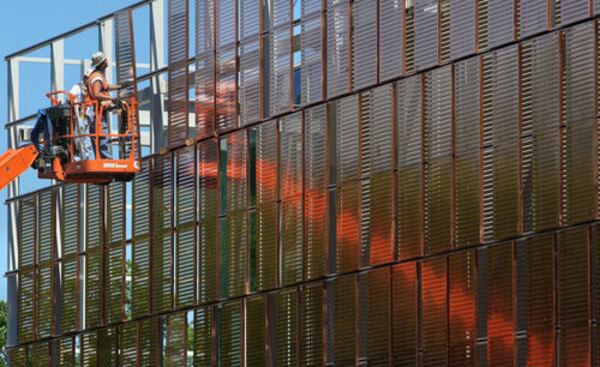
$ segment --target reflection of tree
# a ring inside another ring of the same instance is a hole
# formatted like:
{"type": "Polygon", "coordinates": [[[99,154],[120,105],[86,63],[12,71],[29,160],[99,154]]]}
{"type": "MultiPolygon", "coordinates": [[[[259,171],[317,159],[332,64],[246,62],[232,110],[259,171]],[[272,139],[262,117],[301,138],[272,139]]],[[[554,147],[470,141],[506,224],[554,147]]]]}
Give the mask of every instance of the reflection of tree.
{"type": "Polygon", "coordinates": [[[6,366],[6,355],[5,351],[7,332],[7,305],[5,301],[0,301],[0,367],[6,366]]]}
{"type": "Polygon", "coordinates": [[[129,319],[131,318],[132,293],[132,260],[128,259],[126,262],[126,283],[125,298],[125,302],[126,318],[129,319]]]}

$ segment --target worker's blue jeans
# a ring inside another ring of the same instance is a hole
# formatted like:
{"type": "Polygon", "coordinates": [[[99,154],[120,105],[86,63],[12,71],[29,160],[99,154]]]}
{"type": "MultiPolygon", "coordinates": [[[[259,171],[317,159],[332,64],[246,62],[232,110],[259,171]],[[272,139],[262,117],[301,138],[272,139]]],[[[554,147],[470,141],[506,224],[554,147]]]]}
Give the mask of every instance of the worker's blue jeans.
{"type": "MultiPolygon", "coordinates": [[[[99,145],[100,159],[111,159],[109,143],[107,137],[98,137],[99,145]]],[[[101,127],[102,131],[98,132],[106,134],[108,133],[108,123],[109,125],[108,116],[108,112],[104,111],[102,118],[101,127]]],[[[94,118],[91,119],[92,122],[90,128],[90,133],[95,135],[96,131],[96,122],[94,118]]],[[[92,138],[92,143],[95,154],[96,152],[96,138],[92,138]]]]}

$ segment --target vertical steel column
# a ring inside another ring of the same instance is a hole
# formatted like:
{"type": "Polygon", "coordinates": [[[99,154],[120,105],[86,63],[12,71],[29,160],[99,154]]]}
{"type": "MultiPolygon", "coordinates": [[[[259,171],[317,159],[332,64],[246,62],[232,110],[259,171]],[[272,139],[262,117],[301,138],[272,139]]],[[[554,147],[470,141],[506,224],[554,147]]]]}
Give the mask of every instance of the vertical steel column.
{"type": "MultiPolygon", "coordinates": [[[[153,72],[160,69],[165,66],[164,55],[164,9],[165,5],[164,0],[155,0],[150,3],[150,71],[153,72]]],[[[163,80],[163,76],[157,75],[152,78],[151,83],[152,92],[150,104],[151,108],[150,114],[151,116],[150,123],[151,137],[150,141],[151,147],[151,152],[156,153],[163,144],[164,138],[163,118],[164,110],[164,99],[161,86],[163,80]]]]}
{"type": "MultiPolygon", "coordinates": [[[[8,203],[7,220],[7,248],[8,254],[7,259],[8,263],[7,266],[10,273],[7,277],[8,315],[8,346],[16,345],[18,341],[18,290],[17,281],[18,255],[17,202],[13,201],[8,203]]],[[[16,58],[7,61],[8,77],[8,85],[7,96],[8,108],[7,121],[10,122],[19,119],[19,60],[16,58]]],[[[16,148],[18,143],[17,140],[16,127],[14,126],[8,129],[7,142],[7,147],[10,149],[16,148]]],[[[18,196],[20,191],[19,186],[19,177],[9,184],[8,189],[8,199],[18,196]]]]}
{"type": "Polygon", "coordinates": [[[65,89],[64,82],[64,39],[60,39],[55,41],[51,45],[51,88],[53,91],[65,89]]]}

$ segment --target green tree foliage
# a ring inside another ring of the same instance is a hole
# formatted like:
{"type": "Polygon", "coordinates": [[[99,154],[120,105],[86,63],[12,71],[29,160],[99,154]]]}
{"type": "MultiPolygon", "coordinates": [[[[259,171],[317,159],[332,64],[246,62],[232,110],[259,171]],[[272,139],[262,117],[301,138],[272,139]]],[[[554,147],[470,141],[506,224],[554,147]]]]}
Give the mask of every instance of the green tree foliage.
{"type": "Polygon", "coordinates": [[[7,305],[5,301],[0,301],[0,367],[6,366],[6,355],[5,350],[7,338],[8,316],[8,309],[7,305]]]}

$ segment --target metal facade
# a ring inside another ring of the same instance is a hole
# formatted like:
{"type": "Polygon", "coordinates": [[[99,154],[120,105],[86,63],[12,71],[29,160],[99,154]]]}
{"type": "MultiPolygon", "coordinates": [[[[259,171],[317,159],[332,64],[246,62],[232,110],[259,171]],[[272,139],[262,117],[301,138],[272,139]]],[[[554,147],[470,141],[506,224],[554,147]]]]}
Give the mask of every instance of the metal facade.
{"type": "MultiPolygon", "coordinates": [[[[299,0],[300,6],[289,0],[169,0],[168,139],[162,151],[143,157],[141,171],[130,184],[58,186],[9,199],[16,210],[17,258],[16,341],[7,349],[12,365],[109,366],[291,366],[600,365],[600,224],[599,33],[593,2],[563,1],[449,0],[299,0]],[[190,32],[196,36],[190,53],[190,32]]],[[[127,11],[116,16],[117,79],[135,80],[132,17],[127,11]]]]}

